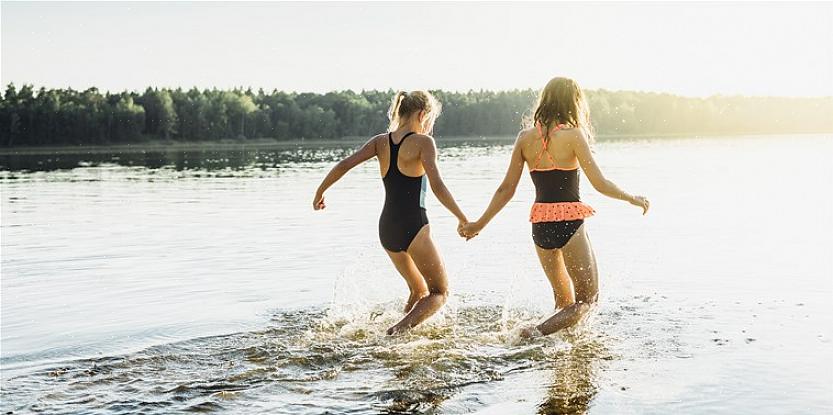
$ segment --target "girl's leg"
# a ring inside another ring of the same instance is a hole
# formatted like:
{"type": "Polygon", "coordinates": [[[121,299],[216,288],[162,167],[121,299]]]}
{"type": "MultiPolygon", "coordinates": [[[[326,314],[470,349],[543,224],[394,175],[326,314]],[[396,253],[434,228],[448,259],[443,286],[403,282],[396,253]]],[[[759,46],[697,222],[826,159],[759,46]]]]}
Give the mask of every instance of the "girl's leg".
{"type": "Polygon", "coordinates": [[[576,233],[562,249],[567,270],[571,278],[575,291],[575,301],[591,305],[598,300],[598,273],[595,255],[585,228],[583,224],[576,233]]]}
{"type": "MultiPolygon", "coordinates": [[[[534,328],[542,334],[547,335],[576,324],[589,311],[591,306],[598,299],[598,275],[595,257],[583,224],[561,250],[567,270],[570,276],[575,292],[575,303],[560,311],[534,328]]],[[[524,336],[530,336],[534,334],[534,330],[527,329],[520,333],[524,336]]]]}
{"type": "Polygon", "coordinates": [[[403,276],[409,288],[410,294],[403,312],[408,313],[419,299],[428,295],[428,288],[424,278],[419,271],[410,255],[406,252],[392,252],[386,250],[398,272],[403,276]]]}
{"type": "Polygon", "coordinates": [[[562,309],[571,305],[575,302],[575,297],[571,279],[565,265],[563,255],[561,251],[557,249],[548,250],[536,246],[536,250],[541,264],[552,287],[556,309],[562,309]]]}
{"type": "Polygon", "coordinates": [[[430,225],[425,225],[419,232],[409,247],[407,252],[423,277],[428,289],[428,295],[419,299],[411,310],[402,320],[387,331],[388,335],[402,332],[419,324],[438,311],[446,301],[448,293],[446,272],[441,258],[430,237],[430,225]]]}

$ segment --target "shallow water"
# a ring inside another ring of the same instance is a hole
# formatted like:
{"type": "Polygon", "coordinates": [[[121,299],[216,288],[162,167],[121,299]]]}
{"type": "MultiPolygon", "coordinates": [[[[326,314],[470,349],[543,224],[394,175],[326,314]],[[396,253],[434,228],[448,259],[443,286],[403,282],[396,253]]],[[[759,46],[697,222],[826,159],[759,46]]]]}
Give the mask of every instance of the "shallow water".
{"type": "MultiPolygon", "coordinates": [[[[453,218],[432,197],[427,201],[433,233],[449,270],[452,296],[443,312],[408,335],[389,339],[381,333],[398,318],[407,290],[377,243],[376,224],[383,196],[376,165],[369,163],[350,173],[328,193],[325,212],[313,212],[309,207],[316,183],[349,146],[191,152],[0,156],[2,196],[2,412],[168,413],[183,411],[224,411],[232,413],[650,413],[821,413],[833,410],[833,308],[833,195],[833,139],[829,136],[775,136],[602,142],[595,149],[605,173],[627,190],[647,194],[653,210],[643,218],[633,206],[601,197],[583,182],[584,197],[599,213],[588,222],[601,271],[601,303],[583,327],[564,335],[522,343],[513,329],[552,312],[552,294],[537,262],[526,219],[533,195],[529,179],[524,177],[514,200],[479,237],[467,243],[456,236],[453,218]]],[[[502,177],[510,148],[505,142],[454,143],[441,148],[441,168],[450,188],[470,217],[480,213],[502,177]]]]}

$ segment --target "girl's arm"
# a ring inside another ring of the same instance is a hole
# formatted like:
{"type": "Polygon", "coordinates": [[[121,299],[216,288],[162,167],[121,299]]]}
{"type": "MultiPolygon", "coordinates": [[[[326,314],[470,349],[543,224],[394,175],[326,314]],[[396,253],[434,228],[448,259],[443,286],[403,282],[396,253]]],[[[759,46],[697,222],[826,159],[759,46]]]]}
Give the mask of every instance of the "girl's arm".
{"type": "Polygon", "coordinates": [[[365,161],[377,155],[376,146],[376,141],[378,137],[374,137],[367,142],[357,151],[335,165],[323,180],[316,192],[313,203],[314,210],[324,209],[326,206],[324,202],[324,192],[350,170],[365,161]]]}
{"type": "Polygon", "coordinates": [[[599,167],[595,161],[591,152],[588,141],[583,133],[580,129],[575,129],[576,135],[574,142],[574,151],[581,167],[587,177],[594,188],[605,196],[625,201],[633,205],[643,208],[643,215],[647,213],[649,206],[648,200],[642,196],[635,196],[628,194],[611,181],[605,178],[599,167]]]}
{"type": "Polygon", "coordinates": [[[462,231],[463,236],[469,238],[473,237],[483,229],[492,219],[512,198],[515,192],[523,171],[524,161],[520,144],[520,139],[521,135],[519,134],[512,153],[510,163],[502,183],[500,185],[495,192],[487,209],[477,221],[463,226],[462,231]]]}
{"type": "Polygon", "coordinates": [[[461,224],[467,222],[466,218],[443,181],[437,163],[437,153],[434,138],[427,136],[428,142],[422,146],[420,153],[421,161],[426,174],[429,180],[431,188],[437,198],[458,220],[461,224]]]}

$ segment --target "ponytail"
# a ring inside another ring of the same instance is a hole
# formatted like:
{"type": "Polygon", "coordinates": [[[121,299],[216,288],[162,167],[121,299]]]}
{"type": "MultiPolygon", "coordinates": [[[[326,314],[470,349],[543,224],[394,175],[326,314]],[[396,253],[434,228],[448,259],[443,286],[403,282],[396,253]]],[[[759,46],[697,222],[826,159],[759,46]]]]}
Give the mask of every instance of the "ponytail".
{"type": "Polygon", "coordinates": [[[400,110],[403,99],[407,96],[407,92],[399,91],[393,98],[391,106],[388,111],[388,117],[390,121],[389,126],[389,131],[393,131],[397,129],[399,124],[400,118],[400,110]]]}

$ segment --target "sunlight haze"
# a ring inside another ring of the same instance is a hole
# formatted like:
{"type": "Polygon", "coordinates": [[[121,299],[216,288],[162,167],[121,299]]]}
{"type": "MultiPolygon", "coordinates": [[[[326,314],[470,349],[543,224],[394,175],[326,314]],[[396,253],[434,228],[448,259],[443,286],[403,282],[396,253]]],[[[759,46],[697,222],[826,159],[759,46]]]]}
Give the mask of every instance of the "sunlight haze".
{"type": "Polygon", "coordinates": [[[446,90],[539,88],[555,74],[574,77],[587,88],[656,91],[695,96],[726,94],[794,96],[833,96],[833,3],[607,3],[182,3],[2,3],[2,83],[31,84],[53,88],[143,89],[147,87],[242,87],[317,92],[348,89],[442,89],[446,90]]]}

